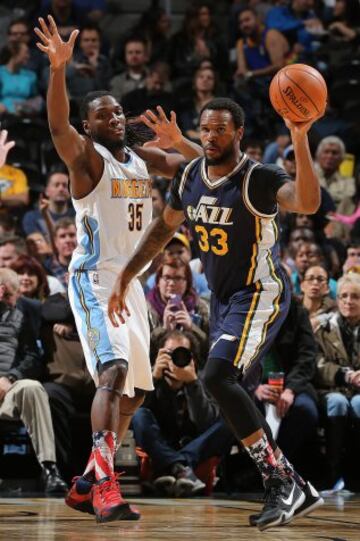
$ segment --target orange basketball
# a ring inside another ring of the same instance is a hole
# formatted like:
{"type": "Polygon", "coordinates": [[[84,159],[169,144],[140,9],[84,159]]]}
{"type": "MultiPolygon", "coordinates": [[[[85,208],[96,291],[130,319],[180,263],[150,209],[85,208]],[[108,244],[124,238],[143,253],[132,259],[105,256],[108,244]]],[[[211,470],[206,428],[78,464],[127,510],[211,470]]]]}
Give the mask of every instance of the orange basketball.
{"type": "Polygon", "coordinates": [[[312,67],[305,64],[293,64],[284,67],[276,73],[271,82],[269,92],[272,105],[279,115],[294,122],[301,122],[310,120],[318,115],[325,107],[327,99],[327,88],[325,80],[319,72],[312,67]]]}

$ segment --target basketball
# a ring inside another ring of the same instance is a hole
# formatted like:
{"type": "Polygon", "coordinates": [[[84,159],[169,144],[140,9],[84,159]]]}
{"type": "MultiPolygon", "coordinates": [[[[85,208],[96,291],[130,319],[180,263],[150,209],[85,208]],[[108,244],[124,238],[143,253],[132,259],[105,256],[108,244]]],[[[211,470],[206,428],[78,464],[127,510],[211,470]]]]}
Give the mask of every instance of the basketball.
{"type": "Polygon", "coordinates": [[[269,91],[271,104],[280,116],[294,122],[302,122],[310,120],[317,116],[325,107],[327,99],[327,88],[325,80],[319,72],[311,66],[304,64],[292,64],[284,67],[277,72],[271,82],[269,91]]]}

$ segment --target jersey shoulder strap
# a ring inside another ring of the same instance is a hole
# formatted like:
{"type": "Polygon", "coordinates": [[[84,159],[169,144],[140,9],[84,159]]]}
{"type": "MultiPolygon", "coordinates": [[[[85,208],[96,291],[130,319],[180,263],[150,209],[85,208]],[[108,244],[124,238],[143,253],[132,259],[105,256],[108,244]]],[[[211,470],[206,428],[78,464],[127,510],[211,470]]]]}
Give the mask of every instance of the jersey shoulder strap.
{"type": "Polygon", "coordinates": [[[187,164],[182,174],[179,185],[179,196],[181,197],[183,193],[184,189],[190,173],[194,168],[203,158],[202,157],[198,157],[193,160],[187,164]]]}

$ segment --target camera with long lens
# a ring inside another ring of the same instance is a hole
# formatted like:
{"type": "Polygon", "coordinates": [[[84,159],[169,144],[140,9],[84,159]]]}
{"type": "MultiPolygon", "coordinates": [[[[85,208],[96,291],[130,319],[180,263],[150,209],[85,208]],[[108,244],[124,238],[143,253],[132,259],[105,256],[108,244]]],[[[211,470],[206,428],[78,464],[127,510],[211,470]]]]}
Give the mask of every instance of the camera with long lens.
{"type": "Polygon", "coordinates": [[[174,363],[177,367],[182,368],[186,367],[191,361],[192,359],[192,354],[190,350],[184,347],[180,346],[179,346],[172,351],[170,355],[173,363],[174,363]]]}

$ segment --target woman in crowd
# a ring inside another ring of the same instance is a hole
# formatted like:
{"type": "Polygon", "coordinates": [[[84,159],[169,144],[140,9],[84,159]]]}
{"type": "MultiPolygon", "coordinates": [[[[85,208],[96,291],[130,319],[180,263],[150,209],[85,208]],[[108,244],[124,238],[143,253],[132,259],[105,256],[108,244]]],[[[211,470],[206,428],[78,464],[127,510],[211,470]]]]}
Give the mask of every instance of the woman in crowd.
{"type": "Polygon", "coordinates": [[[201,349],[202,359],[206,356],[208,345],[208,335],[209,313],[207,302],[198,297],[193,287],[191,270],[189,265],[180,258],[165,256],[156,273],[155,285],[147,294],[152,332],[152,342],[156,343],[166,331],[177,329],[191,331],[198,341],[201,349]]]}
{"type": "Polygon", "coordinates": [[[320,265],[314,265],[307,268],[301,281],[300,287],[303,295],[302,298],[302,302],[308,313],[312,327],[315,330],[318,324],[318,317],[322,314],[332,312],[335,308],[335,301],[329,297],[329,277],[327,269],[320,265]]]}
{"type": "Polygon", "coordinates": [[[337,304],[337,309],[334,313],[324,314],[319,317],[319,325],[316,331],[316,338],[320,347],[317,359],[317,379],[318,391],[321,396],[326,420],[326,434],[328,469],[330,475],[329,485],[336,488],[344,487],[343,477],[345,470],[343,459],[343,453],[349,424],[353,431],[352,445],[350,449],[357,453],[354,476],[358,467],[358,454],[360,450],[360,276],[356,273],[350,273],[345,275],[338,281],[337,304]]]}
{"type": "Polygon", "coordinates": [[[214,71],[211,67],[204,67],[206,68],[201,68],[196,71],[193,80],[193,94],[190,102],[187,107],[185,106],[179,117],[179,124],[184,134],[189,138],[200,143],[199,116],[203,107],[216,96],[216,75],[214,71]]]}
{"type": "Polygon", "coordinates": [[[10,267],[18,274],[20,281],[20,294],[33,299],[37,299],[42,301],[49,295],[50,291],[46,274],[43,268],[36,259],[33,258],[26,255],[20,255],[10,267]]]}
{"type": "Polygon", "coordinates": [[[175,88],[180,88],[186,91],[191,82],[194,71],[202,60],[211,60],[215,69],[223,74],[223,79],[226,79],[228,68],[228,52],[220,31],[214,22],[213,15],[209,7],[206,3],[202,3],[188,9],[185,15],[181,30],[173,36],[170,42],[168,61],[172,69],[172,76],[175,88]]]}
{"type": "Polygon", "coordinates": [[[358,0],[336,0],[333,8],[332,17],[328,29],[330,36],[330,41],[338,45],[344,43],[358,44],[360,37],[360,5],[358,0]]]}
{"type": "Polygon", "coordinates": [[[171,20],[165,9],[160,7],[158,8],[151,8],[145,12],[143,14],[138,24],[133,27],[131,34],[135,36],[141,36],[146,43],[148,60],[150,64],[160,61],[166,62],[167,58],[170,38],[169,37],[171,26],[171,20]]]}

